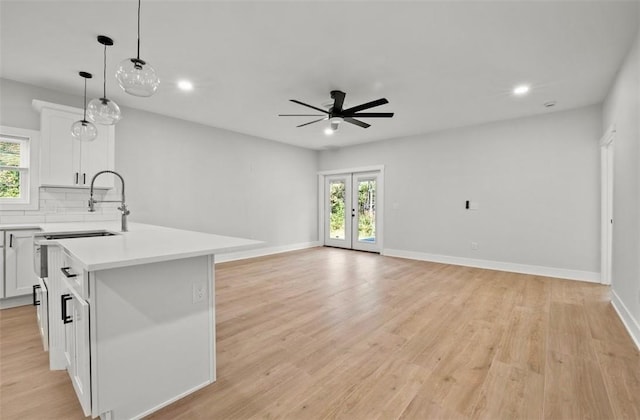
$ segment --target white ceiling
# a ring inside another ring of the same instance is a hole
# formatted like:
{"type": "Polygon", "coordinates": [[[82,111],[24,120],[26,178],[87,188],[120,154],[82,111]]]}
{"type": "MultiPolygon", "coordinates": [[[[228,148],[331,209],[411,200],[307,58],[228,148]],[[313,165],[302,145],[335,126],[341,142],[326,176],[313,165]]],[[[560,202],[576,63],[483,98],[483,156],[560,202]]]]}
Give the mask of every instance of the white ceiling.
{"type": "Polygon", "coordinates": [[[278,141],[316,149],[348,145],[572,108],[602,102],[633,40],[638,24],[638,1],[494,1],[406,1],[176,1],[142,0],[141,56],[156,68],[162,80],[161,91],[151,98],[132,97],[121,92],[113,75],[118,62],[135,54],[137,1],[1,1],[0,76],[81,96],[83,84],[77,73],[81,69],[95,74],[88,90],[94,98],[101,93],[102,47],[94,38],[101,33],[112,37],[116,44],[108,50],[108,96],[122,106],[137,108],[278,141]],[[345,108],[386,96],[390,103],[370,111],[395,112],[393,119],[362,119],[372,125],[368,130],[345,123],[331,138],[323,135],[326,121],[300,128],[294,127],[315,118],[276,116],[280,113],[308,113],[306,108],[287,101],[293,98],[317,106],[330,99],[329,92],[335,88],[346,92],[345,108]],[[531,83],[533,92],[525,98],[515,98],[509,93],[514,84],[531,83]],[[196,86],[192,93],[180,92],[174,84],[180,78],[189,78],[196,86]],[[543,103],[555,99],[557,107],[545,109],[543,103]]]}

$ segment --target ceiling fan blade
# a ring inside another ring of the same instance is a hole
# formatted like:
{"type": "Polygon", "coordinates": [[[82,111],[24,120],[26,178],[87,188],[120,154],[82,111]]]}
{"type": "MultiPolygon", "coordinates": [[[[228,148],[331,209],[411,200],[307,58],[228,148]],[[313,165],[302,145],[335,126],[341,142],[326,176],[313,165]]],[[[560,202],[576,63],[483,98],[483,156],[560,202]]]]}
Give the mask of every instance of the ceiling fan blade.
{"type": "Polygon", "coordinates": [[[388,103],[388,100],[386,98],[383,98],[363,104],[344,110],[343,109],[343,114],[346,115],[350,115],[355,113],[359,111],[375,107],[388,103]]]}
{"type": "Polygon", "coordinates": [[[296,126],[299,127],[297,128],[301,127],[311,124],[321,121],[328,119],[326,118],[327,117],[323,118],[306,123],[296,126]]]}
{"type": "Polygon", "coordinates": [[[355,114],[348,114],[352,117],[365,118],[390,118],[394,116],[394,113],[357,113],[355,114]]]}
{"type": "Polygon", "coordinates": [[[336,91],[331,91],[331,96],[334,100],[334,104],[332,110],[333,113],[338,113],[342,111],[342,109],[345,97],[345,93],[341,91],[335,90],[336,91]]]}
{"type": "Polygon", "coordinates": [[[325,114],[328,114],[328,111],[322,109],[308,104],[302,102],[294,99],[290,99],[290,101],[316,110],[321,112],[325,114]]]}
{"type": "Polygon", "coordinates": [[[322,116],[322,114],[278,114],[278,116],[322,116]]]}
{"type": "Polygon", "coordinates": [[[344,121],[347,122],[357,125],[363,128],[367,128],[371,125],[361,121],[360,121],[350,117],[344,117],[344,121]]]}

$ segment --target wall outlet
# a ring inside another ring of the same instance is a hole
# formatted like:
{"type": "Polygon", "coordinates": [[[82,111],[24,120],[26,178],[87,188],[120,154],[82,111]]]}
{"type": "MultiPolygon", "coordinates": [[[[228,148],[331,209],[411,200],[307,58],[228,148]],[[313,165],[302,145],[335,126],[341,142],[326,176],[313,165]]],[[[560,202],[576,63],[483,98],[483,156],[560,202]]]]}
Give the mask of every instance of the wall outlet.
{"type": "Polygon", "coordinates": [[[478,250],[479,248],[479,243],[474,241],[473,240],[470,244],[472,250],[478,250]]]}
{"type": "Polygon", "coordinates": [[[196,303],[200,302],[205,301],[207,296],[207,291],[206,293],[207,288],[205,283],[197,283],[193,284],[193,299],[192,303],[196,303]]]}

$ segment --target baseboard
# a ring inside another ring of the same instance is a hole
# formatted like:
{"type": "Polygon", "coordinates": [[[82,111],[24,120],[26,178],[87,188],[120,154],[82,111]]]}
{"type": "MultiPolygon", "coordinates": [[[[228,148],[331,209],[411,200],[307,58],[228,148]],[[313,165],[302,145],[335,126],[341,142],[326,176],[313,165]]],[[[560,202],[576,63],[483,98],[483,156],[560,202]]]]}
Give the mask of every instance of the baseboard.
{"type": "Polygon", "coordinates": [[[400,250],[390,249],[384,249],[381,255],[410,259],[441,263],[487,269],[551,277],[597,283],[600,283],[600,272],[595,272],[566,269],[542,266],[519,264],[488,260],[476,259],[467,258],[400,250]]]}
{"type": "Polygon", "coordinates": [[[215,257],[215,263],[227,262],[264,256],[287,252],[321,246],[323,244],[319,241],[312,241],[314,242],[309,242],[286,245],[281,246],[260,248],[223,254],[217,254],[215,257]]]}
{"type": "Polygon", "coordinates": [[[190,389],[150,409],[149,409],[142,413],[134,416],[131,420],[136,420],[141,419],[185,397],[213,383],[213,381],[207,381],[190,389]]]}
{"type": "Polygon", "coordinates": [[[29,295],[17,296],[8,298],[0,299],[0,309],[6,309],[20,306],[33,305],[32,297],[29,293],[29,295]]]}
{"type": "Polygon", "coordinates": [[[613,289],[611,291],[612,298],[611,303],[635,344],[640,351],[640,323],[633,317],[631,313],[613,289]]]}

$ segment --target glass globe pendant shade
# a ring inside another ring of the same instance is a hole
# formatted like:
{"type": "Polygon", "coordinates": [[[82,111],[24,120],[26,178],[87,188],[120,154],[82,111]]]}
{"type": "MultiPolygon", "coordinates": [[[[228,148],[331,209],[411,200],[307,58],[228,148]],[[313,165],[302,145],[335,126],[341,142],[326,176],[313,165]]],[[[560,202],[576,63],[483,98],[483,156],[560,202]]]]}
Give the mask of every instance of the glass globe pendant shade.
{"type": "Polygon", "coordinates": [[[148,64],[144,61],[136,58],[130,58],[124,60],[120,63],[116,72],[116,78],[121,88],[126,92],[132,95],[140,97],[150,97],[156,92],[160,84],[160,81],[153,67],[148,64]]]}
{"type": "Polygon", "coordinates": [[[112,46],[114,43],[112,39],[105,35],[99,35],[97,38],[98,42],[104,46],[103,85],[103,96],[90,101],[87,107],[87,114],[90,120],[101,125],[115,125],[121,118],[121,112],[119,106],[111,100],[107,98],[106,91],[106,52],[107,46],[112,46]]]}
{"type": "Polygon", "coordinates": [[[115,125],[121,118],[121,112],[119,106],[113,101],[106,98],[97,98],[90,101],[87,108],[87,116],[94,122],[103,125],[115,125]]]}
{"type": "Polygon", "coordinates": [[[92,123],[86,120],[80,120],[73,123],[71,129],[71,133],[72,137],[78,140],[83,141],[92,141],[96,139],[98,133],[96,126],[92,123]]]}

